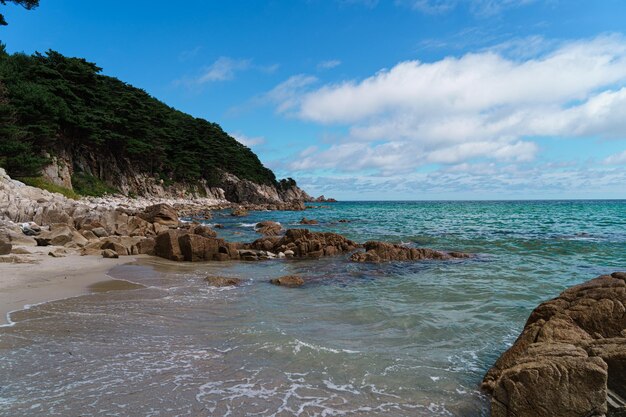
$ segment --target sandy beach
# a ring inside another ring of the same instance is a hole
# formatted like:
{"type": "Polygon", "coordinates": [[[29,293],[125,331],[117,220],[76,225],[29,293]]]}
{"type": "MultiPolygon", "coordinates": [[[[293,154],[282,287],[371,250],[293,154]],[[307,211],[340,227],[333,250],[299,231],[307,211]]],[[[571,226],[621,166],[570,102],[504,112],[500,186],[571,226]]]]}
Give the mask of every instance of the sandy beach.
{"type": "Polygon", "coordinates": [[[97,283],[112,279],[106,273],[115,266],[134,261],[138,257],[134,256],[121,257],[116,259],[106,259],[99,256],[81,256],[77,254],[70,254],[61,258],[55,258],[48,255],[51,247],[23,247],[32,254],[19,256],[29,259],[29,263],[0,263],[0,325],[5,325],[11,323],[9,318],[10,312],[22,309],[26,306],[86,294],[92,292],[89,287],[97,283]]]}

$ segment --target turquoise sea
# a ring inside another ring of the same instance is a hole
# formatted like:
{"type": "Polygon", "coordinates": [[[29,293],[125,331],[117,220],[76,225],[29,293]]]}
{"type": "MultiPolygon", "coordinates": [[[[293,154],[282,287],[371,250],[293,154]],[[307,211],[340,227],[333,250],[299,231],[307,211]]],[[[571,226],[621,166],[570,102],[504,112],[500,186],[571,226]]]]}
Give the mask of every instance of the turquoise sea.
{"type": "Polygon", "coordinates": [[[518,335],[532,309],[567,287],[605,273],[626,269],[626,201],[478,201],[474,202],[360,202],[318,203],[306,212],[252,212],[249,217],[232,218],[227,211],[216,213],[210,222],[224,225],[219,234],[229,240],[250,241],[258,237],[253,226],[260,220],[277,220],[287,228],[296,227],[303,216],[321,221],[312,230],[337,232],[357,241],[380,240],[475,254],[471,259],[373,265],[350,263],[345,256],[316,260],[183,264],[175,264],[154,258],[115,268],[110,275],[145,285],[142,289],[105,292],[40,305],[12,315],[13,326],[0,328],[0,416],[488,416],[489,404],[478,388],[485,372],[518,335]],[[245,284],[237,288],[218,289],[207,287],[202,278],[208,274],[243,277],[245,284]],[[275,287],[266,282],[271,278],[291,273],[304,276],[308,284],[298,289],[275,287]]]}

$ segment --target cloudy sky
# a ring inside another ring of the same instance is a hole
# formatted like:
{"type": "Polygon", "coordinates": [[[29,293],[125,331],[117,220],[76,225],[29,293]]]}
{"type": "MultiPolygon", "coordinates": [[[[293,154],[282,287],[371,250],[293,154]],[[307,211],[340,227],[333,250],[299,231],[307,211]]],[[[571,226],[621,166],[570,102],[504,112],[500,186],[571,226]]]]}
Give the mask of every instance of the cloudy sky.
{"type": "Polygon", "coordinates": [[[555,198],[626,198],[626,31],[626,2],[620,0],[311,0],[187,1],[184,5],[154,0],[122,1],[42,0],[38,10],[27,12],[17,7],[4,8],[9,27],[0,28],[0,37],[10,52],[55,49],[67,55],[84,57],[104,68],[104,72],[139,87],[176,108],[221,124],[225,130],[255,151],[280,177],[292,176],[310,193],[356,200],[387,199],[532,199],[555,198]]]}

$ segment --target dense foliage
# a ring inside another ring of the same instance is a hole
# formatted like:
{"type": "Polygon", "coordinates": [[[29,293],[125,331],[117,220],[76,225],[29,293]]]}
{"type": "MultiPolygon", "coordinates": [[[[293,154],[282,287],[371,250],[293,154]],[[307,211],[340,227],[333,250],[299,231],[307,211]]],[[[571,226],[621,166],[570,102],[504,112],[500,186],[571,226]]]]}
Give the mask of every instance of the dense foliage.
{"type": "Polygon", "coordinates": [[[277,184],[273,172],[264,167],[254,153],[224,132],[218,124],[199,119],[171,108],[146,93],[117,79],[100,74],[101,68],[81,58],[68,58],[55,51],[29,56],[21,53],[8,55],[0,43],[0,164],[13,176],[36,176],[46,161],[45,152],[53,155],[62,150],[72,153],[89,151],[96,155],[110,156],[117,159],[130,161],[135,170],[148,173],[165,181],[194,182],[203,178],[211,184],[217,184],[219,169],[258,183],[277,184]]]}
{"type": "MultiPolygon", "coordinates": [[[[6,6],[7,2],[16,4],[20,5],[29,10],[38,6],[39,4],[39,0],[0,0],[0,4],[6,6]]],[[[7,25],[7,23],[2,14],[0,14],[0,25],[7,25]]]]}

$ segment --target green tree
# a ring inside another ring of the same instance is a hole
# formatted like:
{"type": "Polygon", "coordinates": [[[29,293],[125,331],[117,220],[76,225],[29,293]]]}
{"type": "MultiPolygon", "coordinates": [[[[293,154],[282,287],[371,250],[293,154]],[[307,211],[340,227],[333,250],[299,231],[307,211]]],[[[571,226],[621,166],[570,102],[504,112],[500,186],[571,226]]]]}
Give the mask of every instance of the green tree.
{"type": "MultiPolygon", "coordinates": [[[[6,5],[8,1],[8,3],[12,3],[23,6],[25,8],[29,10],[34,8],[38,6],[39,4],[39,0],[0,0],[0,4],[2,5],[6,5]]],[[[7,23],[3,15],[1,13],[0,15],[0,25],[7,25],[7,23]]]]}

